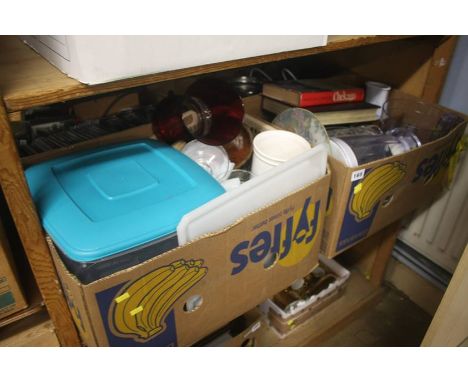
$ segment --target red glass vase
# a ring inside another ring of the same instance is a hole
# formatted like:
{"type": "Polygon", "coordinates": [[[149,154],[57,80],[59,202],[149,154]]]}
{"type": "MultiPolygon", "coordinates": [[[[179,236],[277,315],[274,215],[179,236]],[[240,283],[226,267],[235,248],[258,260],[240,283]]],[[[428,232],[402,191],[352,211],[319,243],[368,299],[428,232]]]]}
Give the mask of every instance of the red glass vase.
{"type": "Polygon", "coordinates": [[[196,81],[188,88],[185,95],[181,96],[170,95],[156,106],[155,115],[153,119],[153,130],[158,139],[171,143],[181,140],[187,141],[192,139],[196,139],[206,144],[213,145],[223,145],[234,139],[240,131],[244,114],[244,109],[242,100],[229,84],[217,79],[205,78],[196,81]]]}

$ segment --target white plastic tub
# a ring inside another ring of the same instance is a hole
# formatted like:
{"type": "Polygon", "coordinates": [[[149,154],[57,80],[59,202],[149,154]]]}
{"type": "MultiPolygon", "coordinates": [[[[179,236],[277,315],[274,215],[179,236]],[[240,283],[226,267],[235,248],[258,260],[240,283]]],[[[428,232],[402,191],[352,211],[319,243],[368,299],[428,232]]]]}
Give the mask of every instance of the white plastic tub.
{"type": "Polygon", "coordinates": [[[281,130],[275,130],[273,131],[266,131],[256,135],[253,141],[253,148],[252,171],[253,175],[260,175],[276,166],[289,160],[311,149],[310,144],[302,137],[292,132],[281,130]]]}

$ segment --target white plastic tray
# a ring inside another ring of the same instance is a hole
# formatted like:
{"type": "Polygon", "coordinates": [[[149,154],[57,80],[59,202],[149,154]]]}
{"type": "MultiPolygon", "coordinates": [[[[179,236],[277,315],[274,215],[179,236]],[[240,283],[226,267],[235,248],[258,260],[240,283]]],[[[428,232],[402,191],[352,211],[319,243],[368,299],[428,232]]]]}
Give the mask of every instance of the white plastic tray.
{"type": "Polygon", "coordinates": [[[338,277],[336,281],[332,283],[325,289],[319,293],[310,297],[309,299],[297,301],[293,308],[286,311],[282,309],[270,299],[268,299],[259,306],[261,310],[266,316],[271,308],[274,311],[284,319],[286,320],[295,315],[329,295],[346,282],[350,275],[349,271],[343,267],[333,259],[329,259],[322,255],[319,255],[319,261],[334,272],[338,277]]]}
{"type": "Polygon", "coordinates": [[[179,245],[192,241],[206,234],[218,231],[234,223],[246,215],[278,200],[324,176],[326,172],[327,158],[327,149],[322,145],[318,145],[310,150],[257,176],[185,215],[178,225],[177,230],[179,245]]]}

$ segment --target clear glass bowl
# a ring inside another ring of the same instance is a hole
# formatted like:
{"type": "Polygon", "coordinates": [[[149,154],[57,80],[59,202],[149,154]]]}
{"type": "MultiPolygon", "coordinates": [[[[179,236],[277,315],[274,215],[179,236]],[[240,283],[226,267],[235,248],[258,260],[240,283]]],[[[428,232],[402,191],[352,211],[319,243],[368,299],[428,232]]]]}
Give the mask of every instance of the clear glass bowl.
{"type": "Polygon", "coordinates": [[[229,175],[233,168],[233,165],[230,161],[226,150],[221,146],[215,146],[207,145],[197,140],[193,140],[186,144],[182,150],[182,152],[193,160],[219,181],[226,179],[229,175]]]}

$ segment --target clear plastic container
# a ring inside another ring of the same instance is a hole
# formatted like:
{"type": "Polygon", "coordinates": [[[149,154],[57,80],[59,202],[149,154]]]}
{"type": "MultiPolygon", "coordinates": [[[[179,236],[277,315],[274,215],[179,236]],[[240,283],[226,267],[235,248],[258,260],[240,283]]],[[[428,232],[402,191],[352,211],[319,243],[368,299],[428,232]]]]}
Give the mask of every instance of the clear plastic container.
{"type": "Polygon", "coordinates": [[[410,101],[405,98],[397,98],[395,97],[390,99],[384,104],[381,119],[381,124],[382,128],[385,132],[397,129],[401,130],[408,129],[411,133],[416,135],[422,144],[427,143],[442,137],[449,133],[452,129],[459,125],[464,120],[459,115],[445,110],[435,105],[426,103],[420,100],[414,101],[410,101]]]}
{"type": "Polygon", "coordinates": [[[420,146],[421,144],[418,138],[407,129],[394,129],[391,134],[379,135],[370,135],[350,136],[338,138],[331,138],[332,152],[332,156],[346,164],[349,167],[353,167],[394,155],[398,155],[411,150],[420,146]]]}
{"type": "Polygon", "coordinates": [[[397,155],[409,151],[422,145],[418,137],[415,133],[415,128],[394,128],[386,131],[385,135],[394,137],[398,139],[398,143],[396,144],[390,143],[390,149],[393,155],[397,155]]]}

